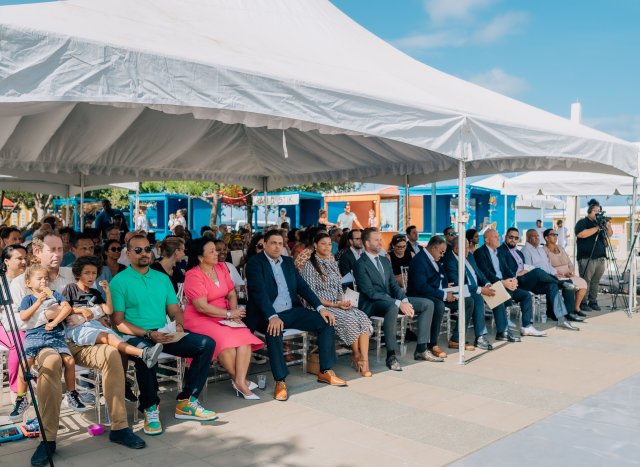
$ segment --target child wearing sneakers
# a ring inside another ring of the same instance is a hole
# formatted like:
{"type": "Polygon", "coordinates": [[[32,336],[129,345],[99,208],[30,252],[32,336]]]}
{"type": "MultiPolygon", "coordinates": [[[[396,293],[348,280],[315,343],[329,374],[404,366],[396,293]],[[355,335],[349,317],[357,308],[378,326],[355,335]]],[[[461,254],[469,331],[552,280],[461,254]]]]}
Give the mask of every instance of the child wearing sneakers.
{"type": "Polygon", "coordinates": [[[123,362],[126,362],[126,355],[140,358],[148,368],[153,368],[156,364],[163,348],[162,344],[156,344],[152,346],[136,347],[125,342],[110,327],[109,317],[112,313],[112,301],[108,281],[101,281],[100,285],[104,291],[106,298],[106,304],[99,290],[91,287],[95,282],[102,266],[98,258],[91,256],[85,256],[77,259],[72,266],[72,272],[77,282],[66,286],[63,292],[63,297],[73,306],[73,313],[68,316],[65,321],[66,330],[65,334],[68,339],[81,346],[100,344],[106,344],[116,348],[123,356],[123,362]]]}
{"type": "MultiPolygon", "coordinates": [[[[68,406],[79,413],[88,409],[81,401],[75,388],[75,362],[65,341],[63,321],[72,311],[71,305],[60,294],[48,288],[48,269],[40,265],[32,265],[25,270],[25,285],[33,292],[24,297],[19,308],[19,314],[26,327],[24,342],[24,348],[28,364],[32,366],[38,353],[45,348],[53,349],[61,355],[64,368],[64,373],[67,390],[65,397],[68,406]]],[[[18,400],[16,400],[16,409],[18,406],[18,400]]]]}

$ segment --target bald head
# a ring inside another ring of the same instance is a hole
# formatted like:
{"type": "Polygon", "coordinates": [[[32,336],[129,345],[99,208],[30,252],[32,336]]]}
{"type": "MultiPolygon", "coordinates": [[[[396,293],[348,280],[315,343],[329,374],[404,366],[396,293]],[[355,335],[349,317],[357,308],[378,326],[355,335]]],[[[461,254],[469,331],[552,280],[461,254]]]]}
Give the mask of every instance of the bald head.
{"type": "Polygon", "coordinates": [[[484,233],[483,238],[484,236],[484,243],[489,247],[493,249],[495,249],[499,247],[500,243],[499,235],[497,231],[493,229],[487,229],[484,233]]]}
{"type": "Polygon", "coordinates": [[[540,243],[540,240],[538,232],[534,229],[528,229],[526,232],[526,241],[535,247],[538,247],[540,243]]]}

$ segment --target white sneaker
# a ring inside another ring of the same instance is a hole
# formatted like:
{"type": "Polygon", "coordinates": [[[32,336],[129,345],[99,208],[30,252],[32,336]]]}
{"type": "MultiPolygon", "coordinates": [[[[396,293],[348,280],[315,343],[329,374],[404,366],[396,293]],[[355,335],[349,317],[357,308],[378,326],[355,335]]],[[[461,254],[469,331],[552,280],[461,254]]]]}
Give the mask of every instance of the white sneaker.
{"type": "Polygon", "coordinates": [[[546,332],[538,330],[532,325],[529,325],[529,326],[525,328],[521,328],[520,332],[522,336],[524,336],[543,337],[547,335],[546,332]]]}

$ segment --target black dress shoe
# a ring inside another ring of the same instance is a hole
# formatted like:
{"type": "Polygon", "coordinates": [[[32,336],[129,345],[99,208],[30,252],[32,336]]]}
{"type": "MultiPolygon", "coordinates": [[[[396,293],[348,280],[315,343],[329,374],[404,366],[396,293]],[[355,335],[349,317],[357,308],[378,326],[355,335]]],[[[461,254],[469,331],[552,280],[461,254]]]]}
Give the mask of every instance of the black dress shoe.
{"type": "Polygon", "coordinates": [[[402,371],[402,368],[394,354],[386,359],[386,365],[390,370],[397,371],[402,371]]]}
{"type": "Polygon", "coordinates": [[[547,313],[546,315],[549,320],[553,321],[557,321],[559,319],[552,313],[547,313]]]}
{"type": "Polygon", "coordinates": [[[584,312],[588,312],[592,311],[588,304],[587,303],[583,301],[580,306],[580,310],[584,312]]]}
{"type": "Polygon", "coordinates": [[[484,335],[480,336],[475,339],[475,347],[485,350],[493,350],[493,346],[491,344],[486,338],[484,335]]]}
{"type": "Polygon", "coordinates": [[[586,313],[582,312],[584,311],[579,310],[577,311],[575,311],[575,315],[582,317],[587,317],[586,313]]]}
{"type": "MultiPolygon", "coordinates": [[[[49,465],[49,461],[47,453],[47,449],[44,441],[41,441],[38,446],[31,458],[31,466],[45,466],[49,465]]],[[[56,441],[49,441],[47,442],[51,456],[56,450],[56,441]]]]}
{"type": "Polygon", "coordinates": [[[566,319],[570,321],[579,322],[583,322],[584,320],[585,319],[579,316],[574,313],[570,313],[566,315],[566,319]]]}
{"type": "Polygon", "coordinates": [[[143,449],[146,445],[145,441],[133,433],[131,429],[127,427],[123,429],[117,430],[111,430],[109,436],[109,440],[115,443],[120,444],[132,449],[143,449]]]}
{"type": "Polygon", "coordinates": [[[496,338],[497,341],[519,342],[521,342],[521,338],[514,335],[507,331],[505,332],[501,332],[497,333],[496,338]]]}
{"type": "Polygon", "coordinates": [[[601,309],[597,303],[595,302],[591,302],[587,305],[589,306],[591,310],[596,311],[601,311],[601,309]]]}

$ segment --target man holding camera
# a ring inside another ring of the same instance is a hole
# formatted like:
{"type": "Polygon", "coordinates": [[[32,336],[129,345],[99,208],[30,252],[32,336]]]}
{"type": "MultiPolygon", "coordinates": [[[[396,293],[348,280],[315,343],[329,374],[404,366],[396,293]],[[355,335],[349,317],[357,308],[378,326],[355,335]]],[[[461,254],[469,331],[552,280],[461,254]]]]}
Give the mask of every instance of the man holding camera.
{"type": "Polygon", "coordinates": [[[601,309],[597,303],[597,297],[600,279],[605,271],[607,238],[614,234],[609,219],[603,216],[600,204],[595,199],[591,199],[588,204],[587,216],[576,223],[575,230],[577,245],[577,257],[580,275],[587,283],[587,300],[583,301],[580,307],[582,311],[600,311],[601,309]]]}

